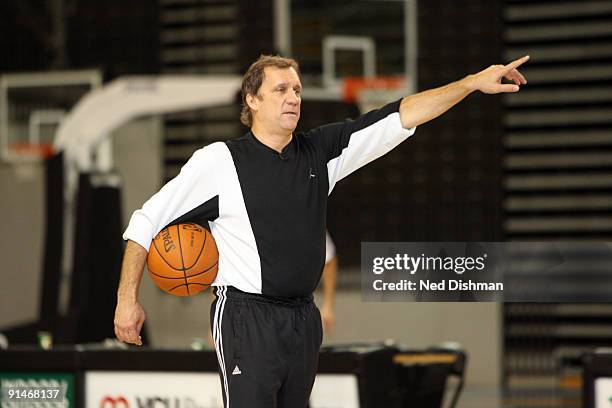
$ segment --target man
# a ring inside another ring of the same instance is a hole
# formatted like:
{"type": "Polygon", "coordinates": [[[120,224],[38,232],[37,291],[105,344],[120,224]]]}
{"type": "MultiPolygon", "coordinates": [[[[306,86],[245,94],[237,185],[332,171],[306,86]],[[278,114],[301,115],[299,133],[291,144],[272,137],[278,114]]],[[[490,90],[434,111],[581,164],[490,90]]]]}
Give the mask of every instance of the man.
{"type": "Polygon", "coordinates": [[[115,331],[119,340],[140,345],[139,333],[146,315],[138,302],[138,289],[151,240],[164,226],[190,221],[210,226],[219,250],[219,272],[214,283],[216,299],[211,306],[211,322],[226,407],[305,407],[314,381],[322,335],[321,316],[312,301],[312,294],[319,280],[324,263],[327,198],[337,182],[359,168],[388,152],[412,134],[417,126],[437,117],[476,90],[486,93],[516,92],[526,79],[515,69],[528,60],[526,56],[505,66],[495,65],[443,87],[415,94],[349,121],[322,126],[305,133],[293,134],[300,117],[301,87],[298,64],[293,60],[274,56],[262,56],[249,68],[243,80],[241,121],[251,129],[245,136],[222,143],[214,143],[195,152],[180,173],[133,214],[124,236],[128,241],[123,263],[115,320],[115,331]],[[513,81],[515,85],[500,83],[503,77],[513,81]]]}
{"type": "Polygon", "coordinates": [[[325,265],[322,273],[323,295],[323,304],[320,310],[323,327],[328,334],[335,328],[335,296],[337,281],[338,262],[337,258],[335,245],[329,233],[326,230],[325,255],[325,265]]]}

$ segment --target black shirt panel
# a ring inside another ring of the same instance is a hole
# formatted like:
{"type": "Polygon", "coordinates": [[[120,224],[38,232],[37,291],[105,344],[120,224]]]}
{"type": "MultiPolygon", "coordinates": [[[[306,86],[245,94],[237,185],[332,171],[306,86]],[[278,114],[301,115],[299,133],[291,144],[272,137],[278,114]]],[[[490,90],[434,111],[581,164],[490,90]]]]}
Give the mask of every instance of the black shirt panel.
{"type": "Polygon", "coordinates": [[[169,223],[166,227],[173,225],[184,223],[195,223],[200,225],[207,229],[210,229],[208,223],[209,222],[213,221],[219,217],[219,196],[217,195],[203,203],[197,207],[169,223]]]}
{"type": "Polygon", "coordinates": [[[250,131],[246,136],[226,142],[233,158],[261,261],[262,293],[273,296],[292,297],[310,295],[318,283],[324,263],[325,251],[325,232],[328,184],[326,161],[310,139],[301,134],[294,135],[291,142],[280,153],[262,144],[250,131]]]}
{"type": "Polygon", "coordinates": [[[398,113],[401,99],[397,101],[386,105],[379,109],[371,111],[354,119],[348,119],[343,122],[328,124],[311,130],[306,132],[306,136],[315,140],[317,145],[321,148],[327,162],[339,156],[342,152],[349,144],[352,135],[366,128],[396,112],[398,113]]]}

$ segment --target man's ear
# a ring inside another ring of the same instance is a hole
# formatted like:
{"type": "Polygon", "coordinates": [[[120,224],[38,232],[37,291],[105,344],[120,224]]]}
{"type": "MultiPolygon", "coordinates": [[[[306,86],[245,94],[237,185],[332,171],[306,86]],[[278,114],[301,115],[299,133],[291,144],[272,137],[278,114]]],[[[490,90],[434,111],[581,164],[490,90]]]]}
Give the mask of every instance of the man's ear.
{"type": "Polygon", "coordinates": [[[246,97],[246,101],[250,109],[254,111],[257,111],[258,107],[259,98],[249,93],[246,97]]]}

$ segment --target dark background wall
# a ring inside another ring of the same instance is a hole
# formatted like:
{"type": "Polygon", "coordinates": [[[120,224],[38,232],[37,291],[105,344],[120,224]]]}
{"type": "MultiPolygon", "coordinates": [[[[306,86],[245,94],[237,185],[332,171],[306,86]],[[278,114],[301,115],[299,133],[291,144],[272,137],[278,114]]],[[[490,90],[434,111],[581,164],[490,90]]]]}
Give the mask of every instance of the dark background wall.
{"type": "MultiPolygon", "coordinates": [[[[502,239],[501,186],[501,160],[502,114],[500,97],[474,94],[442,117],[418,128],[414,136],[387,155],[359,171],[339,184],[330,203],[329,226],[335,237],[344,262],[359,264],[360,241],[496,241],[502,239]]],[[[501,6],[499,2],[481,1],[458,2],[436,0],[419,2],[418,89],[423,90],[441,86],[483,69],[501,59],[501,6]]]]}
{"type": "MultiPolygon", "coordinates": [[[[106,80],[122,74],[147,73],[242,73],[259,54],[274,52],[272,1],[237,1],[220,4],[137,0],[101,2],[92,1],[25,1],[1,3],[0,72],[32,70],[102,67],[106,80]]],[[[501,187],[502,183],[501,160],[502,115],[501,97],[475,94],[440,118],[419,128],[415,135],[392,152],[339,183],[330,201],[329,225],[345,265],[358,265],[361,241],[493,241],[502,239],[501,187]]],[[[433,0],[419,3],[418,90],[444,85],[501,60],[501,3],[486,1],[459,2],[433,0]]],[[[196,148],[215,140],[223,140],[243,132],[244,128],[236,127],[238,107],[198,112],[187,116],[175,115],[166,119],[166,179],[171,178],[196,148]]],[[[366,2],[353,5],[341,1],[319,4],[316,8],[295,1],[294,29],[295,55],[302,62],[305,76],[320,71],[320,49],[311,45],[321,41],[313,35],[318,31],[336,34],[350,34],[356,17],[363,13],[366,2]],[[313,21],[321,21],[321,6],[327,11],[326,24],[313,26],[313,21]],[[354,18],[346,19],[347,4],[354,18]]],[[[360,23],[371,31],[382,56],[379,71],[386,74],[398,71],[403,61],[402,22],[389,4],[369,9],[370,15],[360,23]]],[[[310,106],[306,101],[301,128],[310,127],[356,115],[355,106],[310,106]]],[[[350,55],[343,66],[352,66],[350,55]]]]}
{"type": "Polygon", "coordinates": [[[101,2],[92,0],[22,0],[0,2],[0,72],[27,71],[54,69],[103,68],[108,78],[123,74],[159,72],[159,9],[158,2],[154,0],[113,0],[101,2]]]}

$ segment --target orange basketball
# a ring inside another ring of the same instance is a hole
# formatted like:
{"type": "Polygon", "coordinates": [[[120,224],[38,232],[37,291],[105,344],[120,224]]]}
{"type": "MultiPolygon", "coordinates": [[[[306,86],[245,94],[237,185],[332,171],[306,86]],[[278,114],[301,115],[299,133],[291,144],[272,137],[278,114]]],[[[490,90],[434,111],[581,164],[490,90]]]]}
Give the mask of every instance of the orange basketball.
{"type": "Polygon", "coordinates": [[[147,265],[150,276],[159,288],[168,293],[179,296],[192,296],[209,287],[217,276],[218,266],[218,250],[214,238],[208,230],[197,224],[189,223],[184,223],[171,226],[161,230],[153,240],[150,247],[147,259],[147,265]]]}

